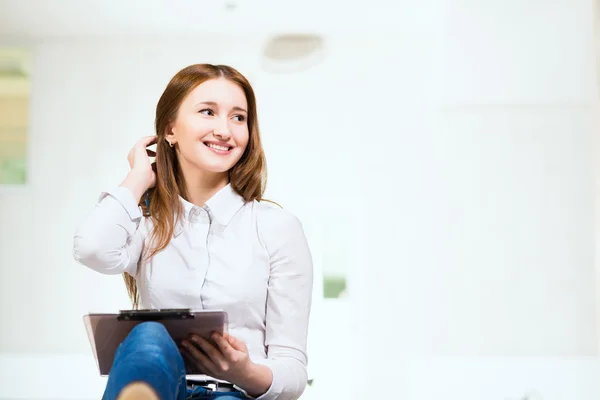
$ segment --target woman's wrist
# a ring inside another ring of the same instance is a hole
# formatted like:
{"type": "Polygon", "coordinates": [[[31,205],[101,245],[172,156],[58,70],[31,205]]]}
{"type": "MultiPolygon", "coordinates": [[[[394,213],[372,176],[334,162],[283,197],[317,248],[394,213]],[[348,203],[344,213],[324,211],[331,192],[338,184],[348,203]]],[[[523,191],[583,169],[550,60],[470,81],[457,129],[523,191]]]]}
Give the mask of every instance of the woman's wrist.
{"type": "Polygon", "coordinates": [[[131,170],[128,174],[120,186],[127,188],[133,193],[136,202],[139,202],[144,193],[148,188],[146,183],[143,180],[138,172],[131,170]]]}
{"type": "Polygon", "coordinates": [[[252,397],[259,397],[268,391],[272,383],[273,378],[271,369],[268,366],[254,363],[250,361],[245,373],[241,375],[239,382],[235,383],[252,397]]]}

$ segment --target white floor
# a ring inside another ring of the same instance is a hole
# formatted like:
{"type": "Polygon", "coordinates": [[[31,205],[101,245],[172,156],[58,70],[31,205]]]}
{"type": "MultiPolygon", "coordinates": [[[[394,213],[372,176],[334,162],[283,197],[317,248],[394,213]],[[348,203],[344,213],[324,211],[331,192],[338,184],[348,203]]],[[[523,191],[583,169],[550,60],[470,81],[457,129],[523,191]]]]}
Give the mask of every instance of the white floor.
{"type": "MultiPolygon", "coordinates": [[[[353,369],[360,360],[355,360],[351,355],[356,346],[349,322],[351,314],[347,303],[329,303],[323,309],[323,315],[316,315],[314,330],[309,346],[309,372],[314,381],[313,386],[307,389],[301,400],[521,400],[600,400],[600,358],[552,358],[518,359],[514,358],[428,359],[413,360],[398,367],[397,374],[402,375],[404,387],[399,387],[398,382],[389,382],[389,386],[368,386],[369,382],[353,380],[353,369]],[[330,315],[335,315],[335,323],[330,319],[330,315]]],[[[106,379],[98,376],[94,359],[90,354],[0,354],[0,400],[100,400],[106,379]]],[[[395,376],[396,371],[388,371],[387,376],[395,376]]]]}
{"type": "MultiPolygon", "coordinates": [[[[600,400],[600,361],[593,359],[482,360],[420,360],[407,369],[409,387],[402,390],[391,383],[388,390],[381,388],[371,392],[375,399],[437,400],[600,400]],[[399,397],[399,393],[407,393],[399,397]],[[388,394],[383,397],[376,396],[388,394]]],[[[97,376],[92,360],[86,356],[46,355],[0,355],[0,399],[7,400],[44,399],[67,400],[91,400],[100,398],[105,380],[97,376]]],[[[314,387],[308,388],[301,400],[332,400],[359,399],[351,384],[339,366],[330,369],[328,376],[316,377],[314,387]]]]}

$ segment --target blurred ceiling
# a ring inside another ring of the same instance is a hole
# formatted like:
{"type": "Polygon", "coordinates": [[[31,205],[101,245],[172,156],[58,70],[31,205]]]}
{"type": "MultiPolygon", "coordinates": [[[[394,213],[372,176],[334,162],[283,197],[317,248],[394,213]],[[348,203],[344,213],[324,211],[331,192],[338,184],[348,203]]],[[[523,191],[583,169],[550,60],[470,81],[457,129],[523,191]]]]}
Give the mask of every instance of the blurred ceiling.
{"type": "MultiPolygon", "coordinates": [[[[414,6],[420,2],[413,0],[399,0],[393,3],[394,11],[391,16],[388,7],[376,7],[391,3],[384,0],[370,0],[367,7],[365,2],[343,2],[335,0],[181,0],[52,0],[0,0],[0,38],[40,38],[72,36],[141,36],[170,34],[217,33],[291,33],[308,32],[321,34],[378,29],[397,25],[402,14],[402,4],[414,6]]],[[[420,0],[429,4],[430,0],[420,0]]]]}

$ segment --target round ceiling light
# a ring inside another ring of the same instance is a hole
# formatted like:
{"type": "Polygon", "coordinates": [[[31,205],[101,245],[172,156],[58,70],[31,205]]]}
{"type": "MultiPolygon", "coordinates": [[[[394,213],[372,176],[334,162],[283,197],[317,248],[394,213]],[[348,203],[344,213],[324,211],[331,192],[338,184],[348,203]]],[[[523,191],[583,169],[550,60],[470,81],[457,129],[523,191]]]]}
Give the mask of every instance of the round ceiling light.
{"type": "Polygon", "coordinates": [[[269,72],[280,73],[285,73],[300,72],[311,68],[317,65],[324,59],[325,53],[324,39],[320,35],[304,34],[285,34],[271,37],[267,41],[262,54],[262,67],[269,72]]]}

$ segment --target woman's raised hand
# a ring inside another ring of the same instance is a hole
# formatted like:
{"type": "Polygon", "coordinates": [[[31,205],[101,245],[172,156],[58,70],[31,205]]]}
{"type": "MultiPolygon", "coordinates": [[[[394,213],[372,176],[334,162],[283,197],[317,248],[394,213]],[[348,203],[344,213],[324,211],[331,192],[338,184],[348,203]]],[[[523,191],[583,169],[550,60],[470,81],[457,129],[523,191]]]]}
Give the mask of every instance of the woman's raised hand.
{"type": "Polygon", "coordinates": [[[138,202],[146,191],[156,184],[156,174],[153,169],[150,157],[156,157],[156,153],[146,148],[157,142],[157,136],[148,136],[139,140],[129,152],[127,159],[128,159],[130,170],[126,178],[121,185],[130,189],[138,202]]]}

